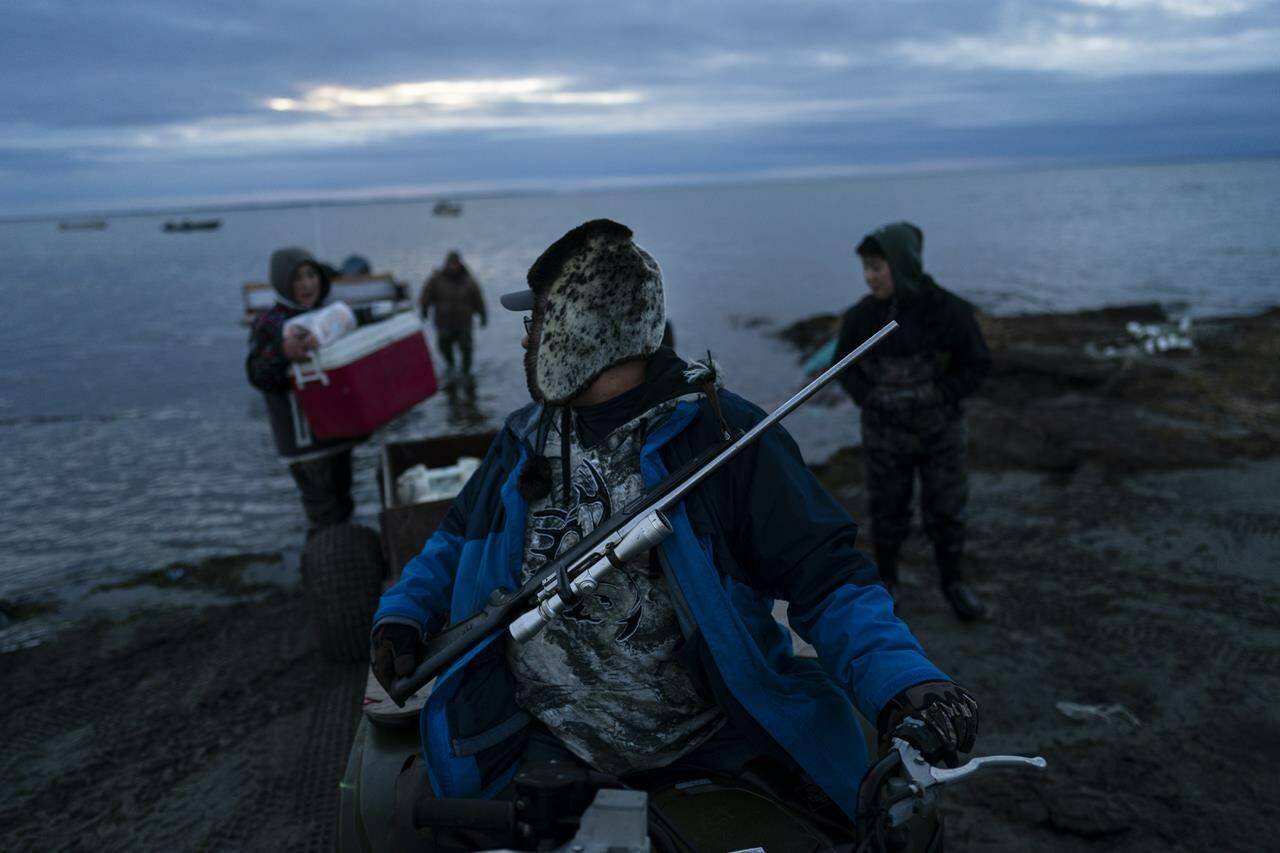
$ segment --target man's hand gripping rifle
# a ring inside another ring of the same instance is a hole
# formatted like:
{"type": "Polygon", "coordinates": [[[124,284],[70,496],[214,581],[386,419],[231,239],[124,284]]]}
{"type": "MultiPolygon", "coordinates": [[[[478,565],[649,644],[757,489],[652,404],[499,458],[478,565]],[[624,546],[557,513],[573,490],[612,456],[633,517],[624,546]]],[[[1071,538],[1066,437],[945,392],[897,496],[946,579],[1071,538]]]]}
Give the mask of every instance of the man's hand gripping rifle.
{"type": "Polygon", "coordinates": [[[898,327],[892,320],[749,430],[713,446],[596,528],[568,553],[546,565],[516,592],[497,591],[478,613],[446,629],[426,643],[422,658],[412,673],[391,682],[387,693],[401,707],[411,695],[466,655],[488,637],[506,629],[520,643],[532,638],[551,620],[582,597],[593,593],[603,576],[661,543],[672,531],[664,513],[757,438],[808,399],[898,327]]]}

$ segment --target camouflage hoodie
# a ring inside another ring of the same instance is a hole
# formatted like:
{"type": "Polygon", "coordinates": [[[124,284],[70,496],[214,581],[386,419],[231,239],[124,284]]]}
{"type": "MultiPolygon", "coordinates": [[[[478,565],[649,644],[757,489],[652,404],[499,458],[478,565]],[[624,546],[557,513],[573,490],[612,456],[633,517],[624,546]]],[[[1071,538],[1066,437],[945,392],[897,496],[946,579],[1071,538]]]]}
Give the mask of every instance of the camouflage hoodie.
{"type": "Polygon", "coordinates": [[[868,294],[843,315],[835,358],[841,358],[891,319],[896,319],[901,327],[841,376],[842,383],[859,407],[865,405],[875,385],[912,360],[922,365],[941,402],[958,413],[958,402],[975,391],[990,370],[990,356],[970,304],[940,286],[923,268],[923,230],[909,222],[898,222],[881,227],[866,236],[858,249],[867,248],[884,256],[893,274],[895,294],[890,300],[879,300],[868,294]]]}

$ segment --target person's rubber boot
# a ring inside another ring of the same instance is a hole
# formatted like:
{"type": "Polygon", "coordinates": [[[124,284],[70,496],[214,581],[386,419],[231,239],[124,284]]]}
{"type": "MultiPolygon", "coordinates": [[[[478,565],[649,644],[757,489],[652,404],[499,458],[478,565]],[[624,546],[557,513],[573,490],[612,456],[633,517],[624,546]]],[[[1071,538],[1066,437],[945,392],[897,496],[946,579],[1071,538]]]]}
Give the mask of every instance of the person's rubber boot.
{"type": "Polygon", "coordinates": [[[880,580],[895,602],[899,602],[898,587],[898,563],[899,545],[893,544],[876,543],[874,548],[876,563],[879,574],[880,580]]]}
{"type": "Polygon", "coordinates": [[[961,567],[962,551],[944,551],[940,549],[935,552],[938,566],[943,594],[951,606],[957,618],[962,621],[969,622],[981,620],[987,615],[987,608],[975,591],[963,578],[961,567]]]}

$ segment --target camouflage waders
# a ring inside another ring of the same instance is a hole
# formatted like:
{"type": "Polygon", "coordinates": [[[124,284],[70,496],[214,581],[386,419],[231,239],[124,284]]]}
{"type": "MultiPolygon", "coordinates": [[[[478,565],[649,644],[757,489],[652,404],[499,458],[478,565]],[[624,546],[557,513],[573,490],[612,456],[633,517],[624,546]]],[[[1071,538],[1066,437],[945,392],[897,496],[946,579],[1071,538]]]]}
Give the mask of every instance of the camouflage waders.
{"type": "Polygon", "coordinates": [[[960,409],[941,400],[934,383],[936,369],[931,359],[921,356],[875,359],[865,366],[875,384],[862,409],[863,446],[873,539],[880,561],[889,564],[888,582],[892,583],[897,550],[910,532],[911,504],[916,471],[921,479],[921,513],[926,534],[933,542],[944,586],[960,577],[959,563],[964,544],[968,484],[966,458],[967,431],[960,409]]]}

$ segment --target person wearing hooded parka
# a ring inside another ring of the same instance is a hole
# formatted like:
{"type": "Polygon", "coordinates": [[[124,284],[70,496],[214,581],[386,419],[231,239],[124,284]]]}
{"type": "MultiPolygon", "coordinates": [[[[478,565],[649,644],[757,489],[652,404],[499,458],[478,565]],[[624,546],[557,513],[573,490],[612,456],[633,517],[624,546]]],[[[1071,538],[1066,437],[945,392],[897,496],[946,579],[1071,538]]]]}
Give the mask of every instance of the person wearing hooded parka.
{"type": "Polygon", "coordinates": [[[932,543],[942,591],[958,618],[967,621],[983,618],[987,609],[963,576],[962,562],[965,539],[965,510],[969,491],[966,458],[967,433],[961,402],[978,388],[990,370],[990,356],[971,305],[939,285],[923,268],[923,231],[907,221],[885,225],[865,236],[857,247],[870,293],[852,307],[842,317],[835,358],[839,359],[886,322],[896,319],[900,326],[881,345],[841,375],[842,384],[859,407],[874,552],[882,583],[897,597],[899,551],[910,530],[912,492],[917,472],[921,481],[921,508],[925,531],[932,543]]]}
{"type": "MultiPolygon", "coordinates": [[[[255,320],[250,333],[246,372],[249,383],[263,393],[276,450],[286,463],[299,489],[310,532],[326,526],[343,523],[353,515],[354,503],[351,494],[352,468],[352,447],[362,439],[315,440],[306,421],[290,390],[289,371],[291,363],[304,360],[319,345],[315,338],[297,326],[286,336],[285,323],[291,318],[325,305],[332,285],[326,269],[304,248],[283,248],[271,254],[269,279],[277,297],[274,305],[255,320]]],[[[356,319],[362,325],[374,320],[368,308],[356,308],[356,319]]]]}
{"type": "Polygon", "coordinates": [[[471,377],[474,346],[473,339],[473,318],[478,317],[481,328],[487,326],[487,312],[481,288],[457,251],[449,251],[444,266],[435,270],[425,282],[419,297],[419,310],[423,320],[433,319],[436,329],[438,346],[446,364],[446,377],[450,380],[459,378],[454,350],[458,349],[461,365],[461,378],[471,377]]]}

